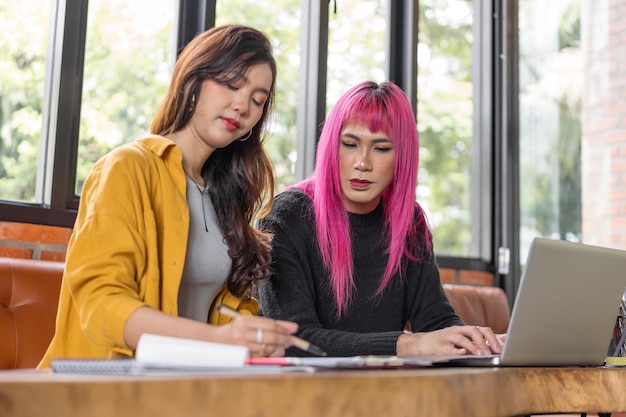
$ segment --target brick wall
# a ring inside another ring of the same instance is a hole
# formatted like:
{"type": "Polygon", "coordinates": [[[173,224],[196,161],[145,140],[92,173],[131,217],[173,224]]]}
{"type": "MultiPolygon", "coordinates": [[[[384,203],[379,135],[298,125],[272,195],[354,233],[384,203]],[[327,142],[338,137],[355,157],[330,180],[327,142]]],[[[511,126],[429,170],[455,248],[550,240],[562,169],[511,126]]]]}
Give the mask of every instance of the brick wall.
{"type": "Polygon", "coordinates": [[[72,230],[68,228],[21,223],[7,222],[0,221],[0,256],[13,258],[36,259],[58,261],[65,262],[65,255],[71,231],[72,230]]]}
{"type": "Polygon", "coordinates": [[[458,270],[446,268],[440,268],[440,276],[443,283],[478,285],[494,286],[494,281],[493,274],[486,272],[466,270],[458,270]]]}
{"type": "Polygon", "coordinates": [[[626,56],[624,48],[626,37],[626,0],[611,0],[600,2],[585,2],[581,12],[583,66],[585,82],[582,87],[582,201],[583,205],[582,222],[583,240],[587,243],[624,249],[626,245],[626,122],[626,56]]]}

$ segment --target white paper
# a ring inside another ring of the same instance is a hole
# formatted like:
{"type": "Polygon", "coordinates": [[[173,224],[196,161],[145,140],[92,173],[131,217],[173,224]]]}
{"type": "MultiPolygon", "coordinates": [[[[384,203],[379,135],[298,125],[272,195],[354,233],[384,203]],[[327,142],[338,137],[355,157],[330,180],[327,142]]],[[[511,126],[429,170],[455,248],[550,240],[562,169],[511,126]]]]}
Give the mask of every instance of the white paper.
{"type": "Polygon", "coordinates": [[[141,334],[137,347],[135,358],[137,363],[143,367],[173,367],[209,368],[244,367],[249,357],[249,349],[244,346],[218,343],[149,334],[141,334]]]}

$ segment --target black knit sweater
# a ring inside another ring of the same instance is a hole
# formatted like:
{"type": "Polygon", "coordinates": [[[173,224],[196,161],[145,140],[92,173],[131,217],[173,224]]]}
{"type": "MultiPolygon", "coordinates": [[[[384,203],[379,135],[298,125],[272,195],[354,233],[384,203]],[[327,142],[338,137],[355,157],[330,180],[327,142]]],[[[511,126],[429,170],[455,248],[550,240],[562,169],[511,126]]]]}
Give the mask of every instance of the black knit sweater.
{"type": "MultiPolygon", "coordinates": [[[[381,204],[374,212],[364,215],[349,214],[353,249],[355,292],[347,310],[339,319],[330,283],[330,279],[317,245],[312,202],[303,192],[291,188],[276,197],[271,213],[260,223],[260,227],[274,234],[272,245],[272,277],[262,282],[258,295],[263,316],[292,321],[299,323],[298,335],[316,345],[332,356],[376,355],[396,355],[396,341],[408,321],[413,332],[430,331],[450,326],[463,324],[449,303],[441,286],[438,269],[434,261],[422,263],[409,263],[403,277],[396,277],[381,296],[375,296],[388,259],[383,246],[383,209],[381,204]]],[[[299,356],[307,354],[293,347],[287,350],[288,356],[299,356]]]]}

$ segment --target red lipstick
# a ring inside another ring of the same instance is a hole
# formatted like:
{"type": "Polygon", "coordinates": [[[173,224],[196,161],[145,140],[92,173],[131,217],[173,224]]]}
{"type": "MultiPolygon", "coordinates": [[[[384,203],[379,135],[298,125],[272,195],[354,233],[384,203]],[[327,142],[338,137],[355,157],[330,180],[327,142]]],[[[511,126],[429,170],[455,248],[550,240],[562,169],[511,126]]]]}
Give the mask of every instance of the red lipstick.
{"type": "Polygon", "coordinates": [[[358,189],[364,189],[368,187],[371,183],[371,182],[366,180],[360,179],[351,179],[350,182],[350,184],[353,188],[358,189]]]}
{"type": "Polygon", "coordinates": [[[222,118],[222,120],[227,130],[231,131],[231,132],[236,130],[240,128],[240,124],[237,120],[230,118],[222,118]]]}

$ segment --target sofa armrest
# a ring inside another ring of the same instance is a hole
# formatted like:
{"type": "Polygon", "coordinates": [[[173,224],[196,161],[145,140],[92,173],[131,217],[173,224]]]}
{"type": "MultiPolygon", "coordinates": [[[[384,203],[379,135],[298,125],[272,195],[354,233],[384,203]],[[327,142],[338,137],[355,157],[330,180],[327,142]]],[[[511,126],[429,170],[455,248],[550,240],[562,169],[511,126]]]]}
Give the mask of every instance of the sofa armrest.
{"type": "Polygon", "coordinates": [[[26,259],[0,258],[0,328],[2,332],[0,339],[0,369],[27,368],[34,368],[42,358],[54,334],[57,308],[60,288],[65,263],[60,262],[26,259]]]}
{"type": "Polygon", "coordinates": [[[499,287],[453,284],[446,283],[442,285],[451,304],[457,313],[464,322],[469,325],[487,326],[492,328],[495,332],[499,334],[507,332],[510,319],[510,310],[508,300],[504,291],[499,287]]]}

